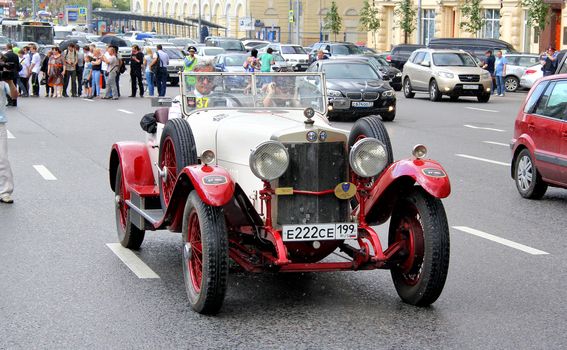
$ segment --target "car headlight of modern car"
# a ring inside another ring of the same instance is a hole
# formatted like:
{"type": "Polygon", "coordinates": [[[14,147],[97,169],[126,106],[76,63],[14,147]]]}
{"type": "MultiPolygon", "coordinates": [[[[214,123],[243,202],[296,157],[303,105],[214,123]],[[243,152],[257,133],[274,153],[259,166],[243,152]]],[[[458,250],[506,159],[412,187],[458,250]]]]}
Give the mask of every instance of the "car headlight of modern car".
{"type": "Polygon", "coordinates": [[[441,71],[437,72],[437,75],[441,77],[450,79],[454,78],[454,74],[449,72],[448,72],[441,71]]]}
{"type": "Polygon", "coordinates": [[[276,179],[283,175],[287,169],[289,164],[289,158],[288,151],[282,143],[275,141],[267,141],[260,144],[254,149],[251,152],[249,159],[249,165],[254,175],[263,180],[267,181],[271,181],[276,179]]]}
{"type": "Polygon", "coordinates": [[[491,79],[491,76],[489,72],[484,73],[482,75],[482,79],[491,79]]]}
{"type": "Polygon", "coordinates": [[[400,73],[399,71],[398,74],[397,72],[395,76],[397,77],[401,77],[402,75],[401,71],[400,73]]]}
{"type": "Polygon", "coordinates": [[[337,90],[327,89],[327,95],[330,97],[341,97],[343,96],[341,92],[337,90]]]}
{"type": "Polygon", "coordinates": [[[373,138],[363,138],[355,143],[351,149],[349,157],[350,166],[356,174],[362,177],[372,177],[377,175],[387,166],[388,156],[386,147],[380,140],[373,138]]]}
{"type": "Polygon", "coordinates": [[[390,97],[394,96],[394,91],[392,90],[387,90],[381,93],[382,97],[390,97]]]}

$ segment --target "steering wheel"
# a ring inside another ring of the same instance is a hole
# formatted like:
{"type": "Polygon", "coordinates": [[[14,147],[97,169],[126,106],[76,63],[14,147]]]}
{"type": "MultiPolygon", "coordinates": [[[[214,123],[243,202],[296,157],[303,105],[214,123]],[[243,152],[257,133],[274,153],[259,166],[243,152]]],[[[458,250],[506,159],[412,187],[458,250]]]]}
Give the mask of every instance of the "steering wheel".
{"type": "Polygon", "coordinates": [[[213,97],[225,97],[231,100],[235,103],[237,107],[243,107],[243,106],[240,100],[233,95],[225,92],[215,92],[213,97]]]}

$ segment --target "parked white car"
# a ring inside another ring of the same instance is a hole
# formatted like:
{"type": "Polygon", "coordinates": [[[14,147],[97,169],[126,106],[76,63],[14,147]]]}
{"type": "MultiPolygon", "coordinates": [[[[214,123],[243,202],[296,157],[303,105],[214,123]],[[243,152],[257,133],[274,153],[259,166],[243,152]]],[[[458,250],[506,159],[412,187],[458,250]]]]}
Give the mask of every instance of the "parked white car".
{"type": "Polygon", "coordinates": [[[286,62],[290,63],[294,71],[305,71],[309,66],[309,56],[307,52],[300,45],[286,44],[273,43],[262,49],[265,50],[269,47],[275,51],[279,52],[286,62]]]}
{"type": "Polygon", "coordinates": [[[207,63],[211,63],[213,60],[217,55],[225,53],[225,51],[223,48],[219,47],[205,46],[200,46],[202,47],[197,47],[197,52],[196,56],[197,56],[199,62],[207,63]]]}
{"type": "Polygon", "coordinates": [[[541,64],[537,64],[527,68],[522,76],[520,80],[520,85],[522,88],[529,89],[534,85],[537,80],[543,77],[543,73],[541,64]]]}

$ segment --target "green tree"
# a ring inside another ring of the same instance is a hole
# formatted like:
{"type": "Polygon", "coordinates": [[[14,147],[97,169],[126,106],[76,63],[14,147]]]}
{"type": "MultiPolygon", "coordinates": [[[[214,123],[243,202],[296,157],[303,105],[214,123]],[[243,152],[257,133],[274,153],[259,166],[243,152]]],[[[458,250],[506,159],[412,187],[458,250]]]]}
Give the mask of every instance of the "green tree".
{"type": "Polygon", "coordinates": [[[481,0],[463,0],[461,7],[462,14],[463,16],[463,20],[460,24],[460,28],[478,37],[479,34],[484,24],[483,11],[481,8],[481,0]]]}
{"type": "Polygon", "coordinates": [[[521,0],[520,2],[522,6],[527,8],[528,22],[534,27],[538,28],[540,33],[542,32],[549,22],[549,12],[550,6],[542,0],[521,0]]]}
{"type": "Polygon", "coordinates": [[[415,19],[416,15],[416,11],[413,5],[413,0],[401,0],[396,7],[394,13],[397,18],[397,23],[404,32],[404,43],[407,44],[409,36],[416,28],[415,19]]]}
{"type": "Polygon", "coordinates": [[[338,9],[335,1],[333,0],[331,4],[330,10],[328,12],[325,16],[324,20],[325,22],[324,29],[329,31],[334,34],[335,42],[337,34],[341,31],[342,27],[342,19],[338,12],[338,9]]]}
{"type": "Polygon", "coordinates": [[[118,10],[123,11],[129,11],[130,9],[130,1],[128,0],[112,0],[111,3],[112,3],[112,7],[118,10]]]}
{"type": "Polygon", "coordinates": [[[379,13],[378,9],[375,6],[375,0],[373,0],[371,5],[368,0],[364,0],[362,8],[360,12],[360,16],[361,28],[366,31],[372,32],[374,45],[376,45],[376,34],[380,26],[380,21],[378,17],[379,13]]]}

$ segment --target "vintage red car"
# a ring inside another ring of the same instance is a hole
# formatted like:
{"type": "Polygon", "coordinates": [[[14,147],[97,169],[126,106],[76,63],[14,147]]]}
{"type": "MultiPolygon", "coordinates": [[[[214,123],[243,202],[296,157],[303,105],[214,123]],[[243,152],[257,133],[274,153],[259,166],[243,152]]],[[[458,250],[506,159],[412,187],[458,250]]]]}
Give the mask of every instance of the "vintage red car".
{"type": "Polygon", "coordinates": [[[146,230],[168,230],[182,233],[183,245],[182,261],[187,294],[192,308],[199,313],[214,314],[220,310],[226,293],[230,259],[248,272],[293,272],[390,269],[397,292],[404,302],[422,307],[432,303],[442,294],[449,263],[449,230],[442,200],[450,194],[450,180],[440,164],[426,158],[426,147],[417,145],[411,157],[394,162],[389,136],[378,116],[365,117],[355,123],[350,133],[331,126],[326,117],[327,105],[324,74],[319,73],[215,73],[206,65],[182,76],[181,93],[170,108],[161,108],[145,118],[146,142],[119,142],[113,145],[110,157],[110,185],[115,194],[117,231],[121,245],[136,250],[142,243],[146,230]],[[382,242],[373,227],[389,221],[388,242],[382,242]],[[339,261],[330,254],[338,250],[343,258],[339,261]]]}
{"type": "Polygon", "coordinates": [[[512,158],[511,175],[521,196],[531,199],[541,199],[549,186],[567,188],[567,74],[555,75],[539,80],[529,93],[518,114],[515,123],[514,137],[511,143],[513,159],[512,158]]]}

